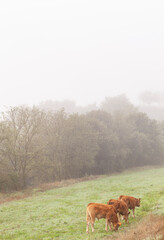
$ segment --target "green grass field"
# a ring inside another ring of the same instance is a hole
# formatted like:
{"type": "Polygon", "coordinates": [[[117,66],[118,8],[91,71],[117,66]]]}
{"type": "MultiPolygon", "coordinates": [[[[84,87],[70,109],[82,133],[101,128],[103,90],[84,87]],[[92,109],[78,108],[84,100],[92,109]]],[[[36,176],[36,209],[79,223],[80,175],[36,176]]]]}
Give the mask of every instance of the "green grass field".
{"type": "MultiPolygon", "coordinates": [[[[130,224],[131,224],[151,212],[159,214],[164,214],[164,168],[157,168],[155,169],[146,169],[141,171],[131,172],[127,172],[117,175],[109,176],[105,176],[99,179],[85,182],[77,183],[71,186],[50,190],[41,193],[37,193],[30,197],[23,200],[19,200],[5,203],[0,205],[0,239],[41,240],[41,239],[48,240],[53,239],[58,240],[91,240],[102,239],[106,236],[113,234],[112,232],[105,233],[105,220],[103,219],[95,222],[95,233],[86,234],[86,222],[85,217],[87,204],[90,202],[106,203],[111,198],[118,198],[120,194],[130,195],[142,198],[141,207],[136,209],[136,219],[130,218],[130,224]]],[[[118,231],[123,231],[127,228],[127,224],[123,223],[118,231]]]]}

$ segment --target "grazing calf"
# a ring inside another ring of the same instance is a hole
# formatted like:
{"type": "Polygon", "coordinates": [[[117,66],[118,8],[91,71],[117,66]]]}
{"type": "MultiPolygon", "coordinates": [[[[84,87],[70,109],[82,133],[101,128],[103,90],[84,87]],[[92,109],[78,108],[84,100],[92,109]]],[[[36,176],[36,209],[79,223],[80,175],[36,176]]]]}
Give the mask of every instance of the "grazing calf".
{"type": "Polygon", "coordinates": [[[119,200],[111,199],[107,202],[107,204],[112,205],[115,207],[116,211],[119,215],[119,222],[120,220],[120,216],[121,214],[126,222],[127,223],[129,223],[128,218],[128,217],[130,213],[128,209],[128,208],[127,204],[123,201],[119,200]]]}
{"type": "Polygon", "coordinates": [[[108,204],[93,203],[89,203],[86,210],[86,220],[87,224],[86,228],[86,232],[89,233],[89,225],[91,222],[92,232],[94,232],[94,223],[96,218],[99,219],[104,218],[106,219],[105,230],[108,231],[108,225],[112,231],[112,224],[114,228],[114,230],[118,230],[118,228],[121,224],[118,220],[116,209],[112,206],[106,205],[108,204]]]}
{"type": "Polygon", "coordinates": [[[128,208],[128,209],[132,209],[133,213],[133,217],[135,218],[135,207],[140,207],[140,204],[141,198],[137,198],[130,196],[121,195],[119,198],[119,200],[121,200],[125,202],[127,204],[128,208]]]}

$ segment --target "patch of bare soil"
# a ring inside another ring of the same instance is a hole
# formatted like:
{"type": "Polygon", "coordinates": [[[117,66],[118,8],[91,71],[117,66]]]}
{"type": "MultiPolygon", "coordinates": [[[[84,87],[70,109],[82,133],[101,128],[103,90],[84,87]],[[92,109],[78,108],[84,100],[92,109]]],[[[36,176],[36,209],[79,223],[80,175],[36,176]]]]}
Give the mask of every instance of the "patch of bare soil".
{"type": "Polygon", "coordinates": [[[74,179],[63,180],[51,183],[48,183],[42,184],[39,186],[37,191],[44,192],[44,191],[56,188],[59,188],[75,184],[76,183],[92,180],[100,178],[102,178],[102,176],[101,175],[97,176],[91,176],[93,175],[86,177],[85,177],[74,179]]]}
{"type": "Polygon", "coordinates": [[[111,237],[107,237],[103,240],[108,240],[112,239],[119,240],[164,240],[164,216],[150,215],[140,221],[140,222],[135,224],[131,227],[130,227],[126,230],[124,232],[116,233],[111,237]]]}
{"type": "Polygon", "coordinates": [[[32,190],[28,189],[29,190],[25,190],[22,192],[16,191],[18,192],[5,193],[1,193],[0,196],[0,204],[1,204],[12,201],[24,199],[33,195],[33,194],[32,190]]]}
{"type": "Polygon", "coordinates": [[[39,185],[35,190],[31,188],[25,190],[21,192],[20,191],[9,193],[0,193],[0,204],[1,204],[12,201],[17,200],[26,199],[24,198],[30,197],[36,193],[37,192],[44,192],[51,189],[57,188],[61,188],[66,186],[73,185],[73,184],[85,181],[93,180],[95,179],[102,178],[102,176],[98,175],[100,176],[90,176],[81,178],[73,179],[63,180],[51,183],[47,183],[39,185]]]}

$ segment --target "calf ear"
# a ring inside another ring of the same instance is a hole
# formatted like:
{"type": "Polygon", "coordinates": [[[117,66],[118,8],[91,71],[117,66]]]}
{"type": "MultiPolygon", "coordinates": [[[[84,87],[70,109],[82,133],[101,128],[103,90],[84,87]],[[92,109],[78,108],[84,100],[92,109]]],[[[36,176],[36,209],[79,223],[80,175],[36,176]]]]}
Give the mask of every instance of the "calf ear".
{"type": "Polygon", "coordinates": [[[119,227],[122,223],[120,222],[118,222],[119,227]]]}

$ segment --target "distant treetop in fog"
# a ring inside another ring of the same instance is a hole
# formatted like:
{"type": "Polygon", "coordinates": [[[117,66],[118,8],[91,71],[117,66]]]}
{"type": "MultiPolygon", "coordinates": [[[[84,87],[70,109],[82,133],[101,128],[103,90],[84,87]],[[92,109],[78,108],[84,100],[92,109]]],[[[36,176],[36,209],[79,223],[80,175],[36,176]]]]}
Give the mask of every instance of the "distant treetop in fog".
{"type": "Polygon", "coordinates": [[[164,93],[160,92],[153,92],[149,91],[145,91],[141,93],[139,97],[139,98],[143,103],[148,104],[158,104],[163,105],[164,103],[164,93]]]}

